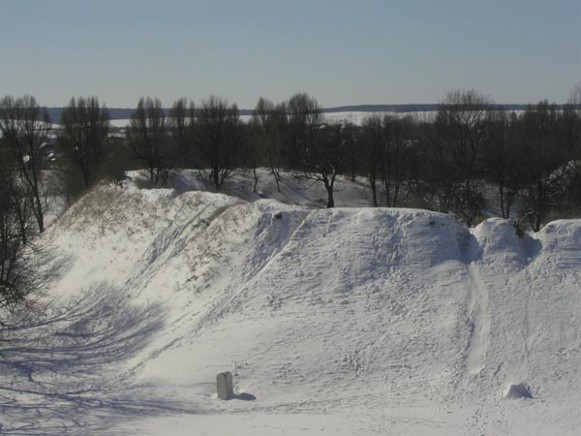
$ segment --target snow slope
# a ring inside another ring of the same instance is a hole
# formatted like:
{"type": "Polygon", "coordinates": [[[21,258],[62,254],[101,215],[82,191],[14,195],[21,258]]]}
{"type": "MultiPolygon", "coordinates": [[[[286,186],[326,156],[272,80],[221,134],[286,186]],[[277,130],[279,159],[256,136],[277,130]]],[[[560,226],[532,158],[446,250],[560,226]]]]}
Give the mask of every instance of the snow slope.
{"type": "Polygon", "coordinates": [[[448,216],[423,210],[358,208],[319,209],[260,198],[253,202],[217,193],[168,189],[139,189],[131,182],[123,188],[103,185],[88,194],[47,230],[44,266],[53,276],[36,311],[5,331],[0,356],[0,434],[440,434],[578,434],[581,375],[581,220],[555,221],[533,236],[518,237],[512,224],[492,218],[469,230],[448,216]],[[236,398],[228,402],[215,398],[215,374],[226,369],[234,374],[236,398]],[[528,383],[533,399],[503,399],[510,384],[528,383]]]}

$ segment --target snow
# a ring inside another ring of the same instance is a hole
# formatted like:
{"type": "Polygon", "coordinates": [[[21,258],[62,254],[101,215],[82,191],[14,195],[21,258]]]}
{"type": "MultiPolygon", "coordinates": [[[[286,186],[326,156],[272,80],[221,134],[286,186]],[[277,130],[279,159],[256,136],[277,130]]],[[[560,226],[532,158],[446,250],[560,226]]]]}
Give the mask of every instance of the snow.
{"type": "MultiPolygon", "coordinates": [[[[349,122],[360,126],[367,117],[377,115],[381,117],[387,115],[399,117],[411,116],[420,118],[421,119],[429,119],[434,117],[437,111],[424,111],[402,112],[392,112],[388,111],[384,112],[380,111],[345,111],[341,112],[324,112],[324,118],[330,122],[349,122]]],[[[117,128],[124,128],[128,126],[130,122],[130,119],[114,119],[110,121],[111,126],[117,128]]],[[[247,123],[252,119],[252,115],[241,115],[240,118],[243,122],[247,123]]]]}
{"type": "Polygon", "coordinates": [[[102,185],[91,191],[51,225],[43,237],[51,255],[44,265],[53,275],[33,313],[12,321],[2,337],[0,388],[0,432],[8,434],[290,434],[322,435],[339,434],[578,434],[581,373],[581,220],[555,220],[537,234],[518,236],[510,221],[492,218],[469,230],[447,215],[416,209],[370,208],[364,185],[340,179],[336,204],[343,206],[360,197],[357,207],[322,208],[320,187],[305,190],[306,182],[286,177],[280,194],[264,170],[260,172],[259,195],[231,183],[223,193],[209,192],[195,172],[182,171],[171,178],[171,188],[143,189],[142,173],[134,172],[124,186],[102,185]],[[236,397],[228,402],[216,399],[216,373],[223,371],[233,373],[236,397]],[[532,399],[504,399],[512,385],[527,385],[532,399]]]}
{"type": "Polygon", "coordinates": [[[113,119],[109,121],[109,123],[110,125],[115,128],[126,128],[130,123],[130,119],[113,119]]]}

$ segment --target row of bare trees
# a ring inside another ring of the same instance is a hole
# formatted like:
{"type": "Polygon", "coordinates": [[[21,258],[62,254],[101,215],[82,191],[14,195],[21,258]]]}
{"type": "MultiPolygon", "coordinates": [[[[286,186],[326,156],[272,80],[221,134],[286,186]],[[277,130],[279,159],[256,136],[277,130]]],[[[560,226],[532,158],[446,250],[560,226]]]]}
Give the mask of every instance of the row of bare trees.
{"type": "Polygon", "coordinates": [[[44,231],[44,197],[41,168],[42,164],[42,145],[46,139],[50,128],[46,111],[40,108],[33,97],[27,96],[18,99],[8,96],[0,100],[0,309],[13,309],[35,290],[35,276],[23,254],[29,244],[34,233],[44,231]]]}
{"type": "Polygon", "coordinates": [[[567,214],[579,209],[581,198],[575,193],[580,190],[579,161],[581,157],[581,119],[578,105],[570,104],[560,108],[545,101],[529,106],[521,115],[500,110],[488,99],[472,91],[449,94],[439,110],[434,123],[425,123],[420,129],[418,144],[421,151],[421,180],[425,185],[424,196],[441,211],[453,212],[470,224],[481,218],[487,199],[492,197],[491,188],[495,191],[498,214],[504,218],[517,217],[525,220],[536,232],[552,213],[567,214]]]}
{"type": "MultiPolygon", "coordinates": [[[[164,110],[159,99],[141,98],[131,119],[127,133],[128,144],[134,155],[148,168],[151,182],[156,183],[162,181],[170,168],[196,168],[205,170],[209,181],[217,190],[221,189],[234,170],[241,167],[251,168],[256,173],[257,166],[265,166],[269,168],[280,191],[281,169],[299,170],[307,177],[320,182],[325,186],[328,194],[327,206],[334,207],[333,191],[336,178],[346,167],[349,155],[354,149],[355,137],[346,125],[325,123],[321,107],[313,97],[300,93],[277,105],[266,99],[260,98],[250,123],[242,123],[236,104],[231,105],[223,98],[211,96],[198,106],[184,98],[174,103],[168,115],[164,110]]],[[[255,189],[258,180],[255,176],[255,189]]]]}
{"type": "Polygon", "coordinates": [[[35,266],[28,264],[26,253],[34,248],[32,241],[35,235],[45,230],[48,197],[55,194],[53,187],[48,185],[48,173],[55,170],[47,164],[58,138],[59,147],[63,153],[62,160],[59,164],[58,180],[72,179],[72,185],[78,193],[81,189],[75,186],[81,178],[82,188],[87,189],[97,178],[96,169],[105,157],[109,124],[106,108],[101,108],[96,98],[86,98],[73,99],[63,112],[60,129],[53,131],[46,109],[39,106],[34,97],[26,95],[17,99],[9,95],[0,100],[0,309],[12,309],[19,306],[37,288],[39,276],[35,266]],[[81,177],[70,177],[74,173],[81,177]]]}
{"type": "Polygon", "coordinates": [[[349,123],[326,123],[320,107],[314,98],[304,94],[297,94],[286,102],[276,104],[263,98],[259,99],[251,124],[255,151],[260,156],[259,165],[268,167],[280,189],[280,168],[302,171],[306,176],[322,183],[328,193],[327,206],[334,207],[333,190],[337,174],[349,176],[355,181],[357,175],[367,178],[374,206],[422,206],[457,215],[463,221],[471,225],[487,214],[496,213],[502,217],[523,219],[536,232],[550,216],[571,216],[581,211],[581,89],[579,85],[572,94],[569,103],[561,107],[544,101],[531,105],[522,113],[506,112],[489,98],[473,90],[458,90],[448,93],[434,116],[390,116],[370,115],[359,127],[349,123]]]}
{"type": "Polygon", "coordinates": [[[457,215],[464,222],[472,224],[481,219],[491,198],[497,199],[488,212],[507,218],[522,218],[537,232],[551,213],[566,214],[577,213],[581,205],[579,163],[581,156],[581,122],[579,89],[577,88],[569,104],[562,107],[542,101],[519,114],[502,110],[489,98],[473,90],[459,90],[448,93],[434,116],[390,116],[370,115],[359,127],[349,123],[326,123],[320,107],[314,98],[304,94],[297,94],[286,102],[275,104],[263,98],[258,101],[251,125],[255,150],[261,158],[258,164],[269,167],[279,189],[281,168],[301,171],[306,176],[322,183],[327,192],[327,207],[334,207],[333,190],[337,174],[348,175],[355,181],[357,175],[367,178],[374,206],[422,206],[457,215]]]}
{"type": "Polygon", "coordinates": [[[131,121],[128,133],[130,147],[148,168],[153,183],[168,169],[174,167],[205,168],[212,184],[219,190],[235,168],[267,167],[280,191],[283,170],[298,171],[306,177],[322,184],[327,193],[327,207],[334,207],[334,189],[338,175],[366,177],[374,206],[421,206],[455,214],[466,223],[472,224],[481,218],[492,195],[498,199],[493,209],[502,217],[522,217],[536,231],[554,211],[567,212],[577,207],[578,162],[581,145],[579,103],[574,101],[562,107],[542,101],[519,114],[503,110],[487,97],[473,90],[457,90],[447,94],[434,117],[371,115],[359,126],[348,123],[331,123],[326,121],[321,107],[314,97],[300,92],[284,102],[276,103],[264,98],[258,100],[250,124],[241,123],[236,105],[229,105],[224,99],[212,96],[198,107],[184,99],[177,101],[167,117],[159,100],[142,99],[131,121]]]}
{"type": "Polygon", "coordinates": [[[577,215],[581,207],[581,85],[574,90],[568,105],[562,107],[542,101],[520,113],[503,111],[487,97],[472,90],[459,90],[448,93],[434,116],[370,116],[360,125],[327,122],[316,98],[300,92],[280,104],[260,97],[250,123],[242,122],[236,105],[216,96],[209,97],[198,106],[184,98],[175,102],[168,114],[159,99],[145,98],[140,100],[131,119],[125,139],[111,138],[108,110],[94,97],[72,99],[63,112],[59,127],[53,130],[45,110],[30,95],[19,98],[5,96],[0,102],[0,308],[9,307],[26,296],[27,280],[34,276],[26,265],[22,254],[33,235],[44,230],[47,192],[43,169],[58,170],[68,197],[75,197],[107,175],[119,176],[135,160],[148,169],[152,183],[164,181],[172,168],[197,168],[206,172],[209,183],[220,190],[236,168],[253,168],[257,187],[256,167],[268,167],[279,192],[281,188],[283,170],[299,172],[305,177],[323,185],[327,193],[327,206],[333,208],[335,184],[339,175],[367,183],[375,206],[418,206],[453,213],[468,224],[477,222],[494,196],[498,216],[524,219],[535,232],[554,214],[577,215]],[[61,154],[53,163],[49,159],[49,149],[61,154]]]}
{"type": "Polygon", "coordinates": [[[22,254],[30,234],[29,223],[30,219],[29,215],[32,209],[27,196],[23,195],[23,188],[18,183],[14,170],[9,163],[4,149],[0,154],[0,309],[11,308],[24,299],[31,290],[27,282],[28,276],[22,254]]]}
{"type": "Polygon", "coordinates": [[[254,145],[253,154],[261,158],[254,161],[256,165],[268,167],[276,183],[277,189],[281,190],[281,168],[299,171],[306,177],[323,185],[327,193],[327,207],[334,207],[334,188],[337,176],[346,171],[355,143],[352,125],[331,123],[325,121],[321,107],[315,98],[304,93],[297,93],[286,102],[275,104],[269,100],[260,98],[255,109],[250,125],[250,133],[254,145]]]}
{"type": "MultiPolygon", "coordinates": [[[[332,208],[335,181],[339,173],[367,177],[374,205],[397,206],[416,202],[444,212],[453,212],[470,224],[478,219],[484,206],[485,188],[493,185],[498,191],[500,216],[512,217],[517,196],[521,214],[528,218],[533,228],[537,228],[550,211],[561,207],[563,199],[572,189],[564,183],[576,175],[579,147],[579,89],[572,97],[571,104],[561,108],[543,101],[520,114],[510,113],[500,109],[488,98],[472,90],[457,90],[447,94],[434,118],[371,115],[359,127],[349,123],[327,123],[317,99],[304,93],[296,94],[287,101],[276,104],[264,98],[259,99],[250,124],[242,124],[237,106],[213,95],[196,107],[186,99],[176,101],[168,115],[159,99],[142,98],[134,112],[127,133],[128,149],[149,171],[152,182],[158,182],[170,168],[206,168],[209,180],[219,190],[235,168],[268,166],[279,191],[282,169],[300,171],[307,177],[321,183],[327,191],[327,206],[332,208]]],[[[94,97],[73,99],[63,111],[60,128],[56,136],[71,184],[86,189],[103,176],[103,166],[112,164],[107,158],[112,152],[107,109],[94,97]]],[[[43,230],[42,146],[47,144],[50,125],[45,114],[31,96],[20,98],[5,97],[1,102],[3,143],[25,191],[39,231],[43,230]]]]}
{"type": "Polygon", "coordinates": [[[159,99],[141,98],[131,119],[127,134],[128,143],[135,156],[148,168],[151,181],[156,183],[167,174],[167,170],[173,167],[201,167],[209,169],[209,178],[216,189],[220,189],[235,168],[240,166],[246,151],[246,133],[236,105],[229,105],[226,100],[212,95],[197,108],[185,98],[175,102],[168,117],[163,109],[159,99]]]}
{"type": "Polygon", "coordinates": [[[109,115],[107,109],[101,106],[97,98],[93,97],[85,98],[81,97],[77,99],[72,98],[68,106],[63,109],[60,123],[61,127],[57,133],[58,144],[63,153],[67,163],[66,168],[70,180],[75,184],[80,180],[81,189],[85,190],[91,187],[101,175],[100,170],[105,159],[110,150],[110,145],[108,141],[109,127],[109,115]]]}

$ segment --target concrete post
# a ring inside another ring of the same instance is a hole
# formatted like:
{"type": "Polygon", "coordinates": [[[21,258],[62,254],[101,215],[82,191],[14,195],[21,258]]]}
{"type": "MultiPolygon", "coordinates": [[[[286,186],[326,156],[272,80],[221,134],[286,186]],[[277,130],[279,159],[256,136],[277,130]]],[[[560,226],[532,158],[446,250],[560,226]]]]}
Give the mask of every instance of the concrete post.
{"type": "Polygon", "coordinates": [[[228,400],[234,397],[233,387],[232,374],[228,372],[222,372],[217,374],[217,392],[218,398],[224,400],[228,400]]]}

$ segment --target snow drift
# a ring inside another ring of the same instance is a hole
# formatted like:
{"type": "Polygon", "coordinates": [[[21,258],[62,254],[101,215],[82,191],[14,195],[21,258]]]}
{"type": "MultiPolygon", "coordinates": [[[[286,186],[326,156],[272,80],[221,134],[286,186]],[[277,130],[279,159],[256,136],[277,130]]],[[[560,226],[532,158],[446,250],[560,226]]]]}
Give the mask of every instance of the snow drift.
{"type": "Polygon", "coordinates": [[[38,311],[7,330],[3,339],[0,430],[9,434],[37,433],[186,434],[476,434],[574,434],[581,426],[578,408],[581,360],[581,220],[555,221],[534,236],[518,237],[511,222],[492,218],[469,230],[445,215],[421,210],[357,208],[315,209],[265,200],[252,202],[210,192],[179,192],[169,189],[139,189],[130,183],[124,188],[103,185],[86,195],[50,228],[44,238],[51,254],[47,267],[56,271],[38,311]],[[214,380],[218,371],[233,372],[236,398],[228,402],[216,399],[214,380]],[[503,399],[511,385],[528,385],[530,401],[503,399]]]}

